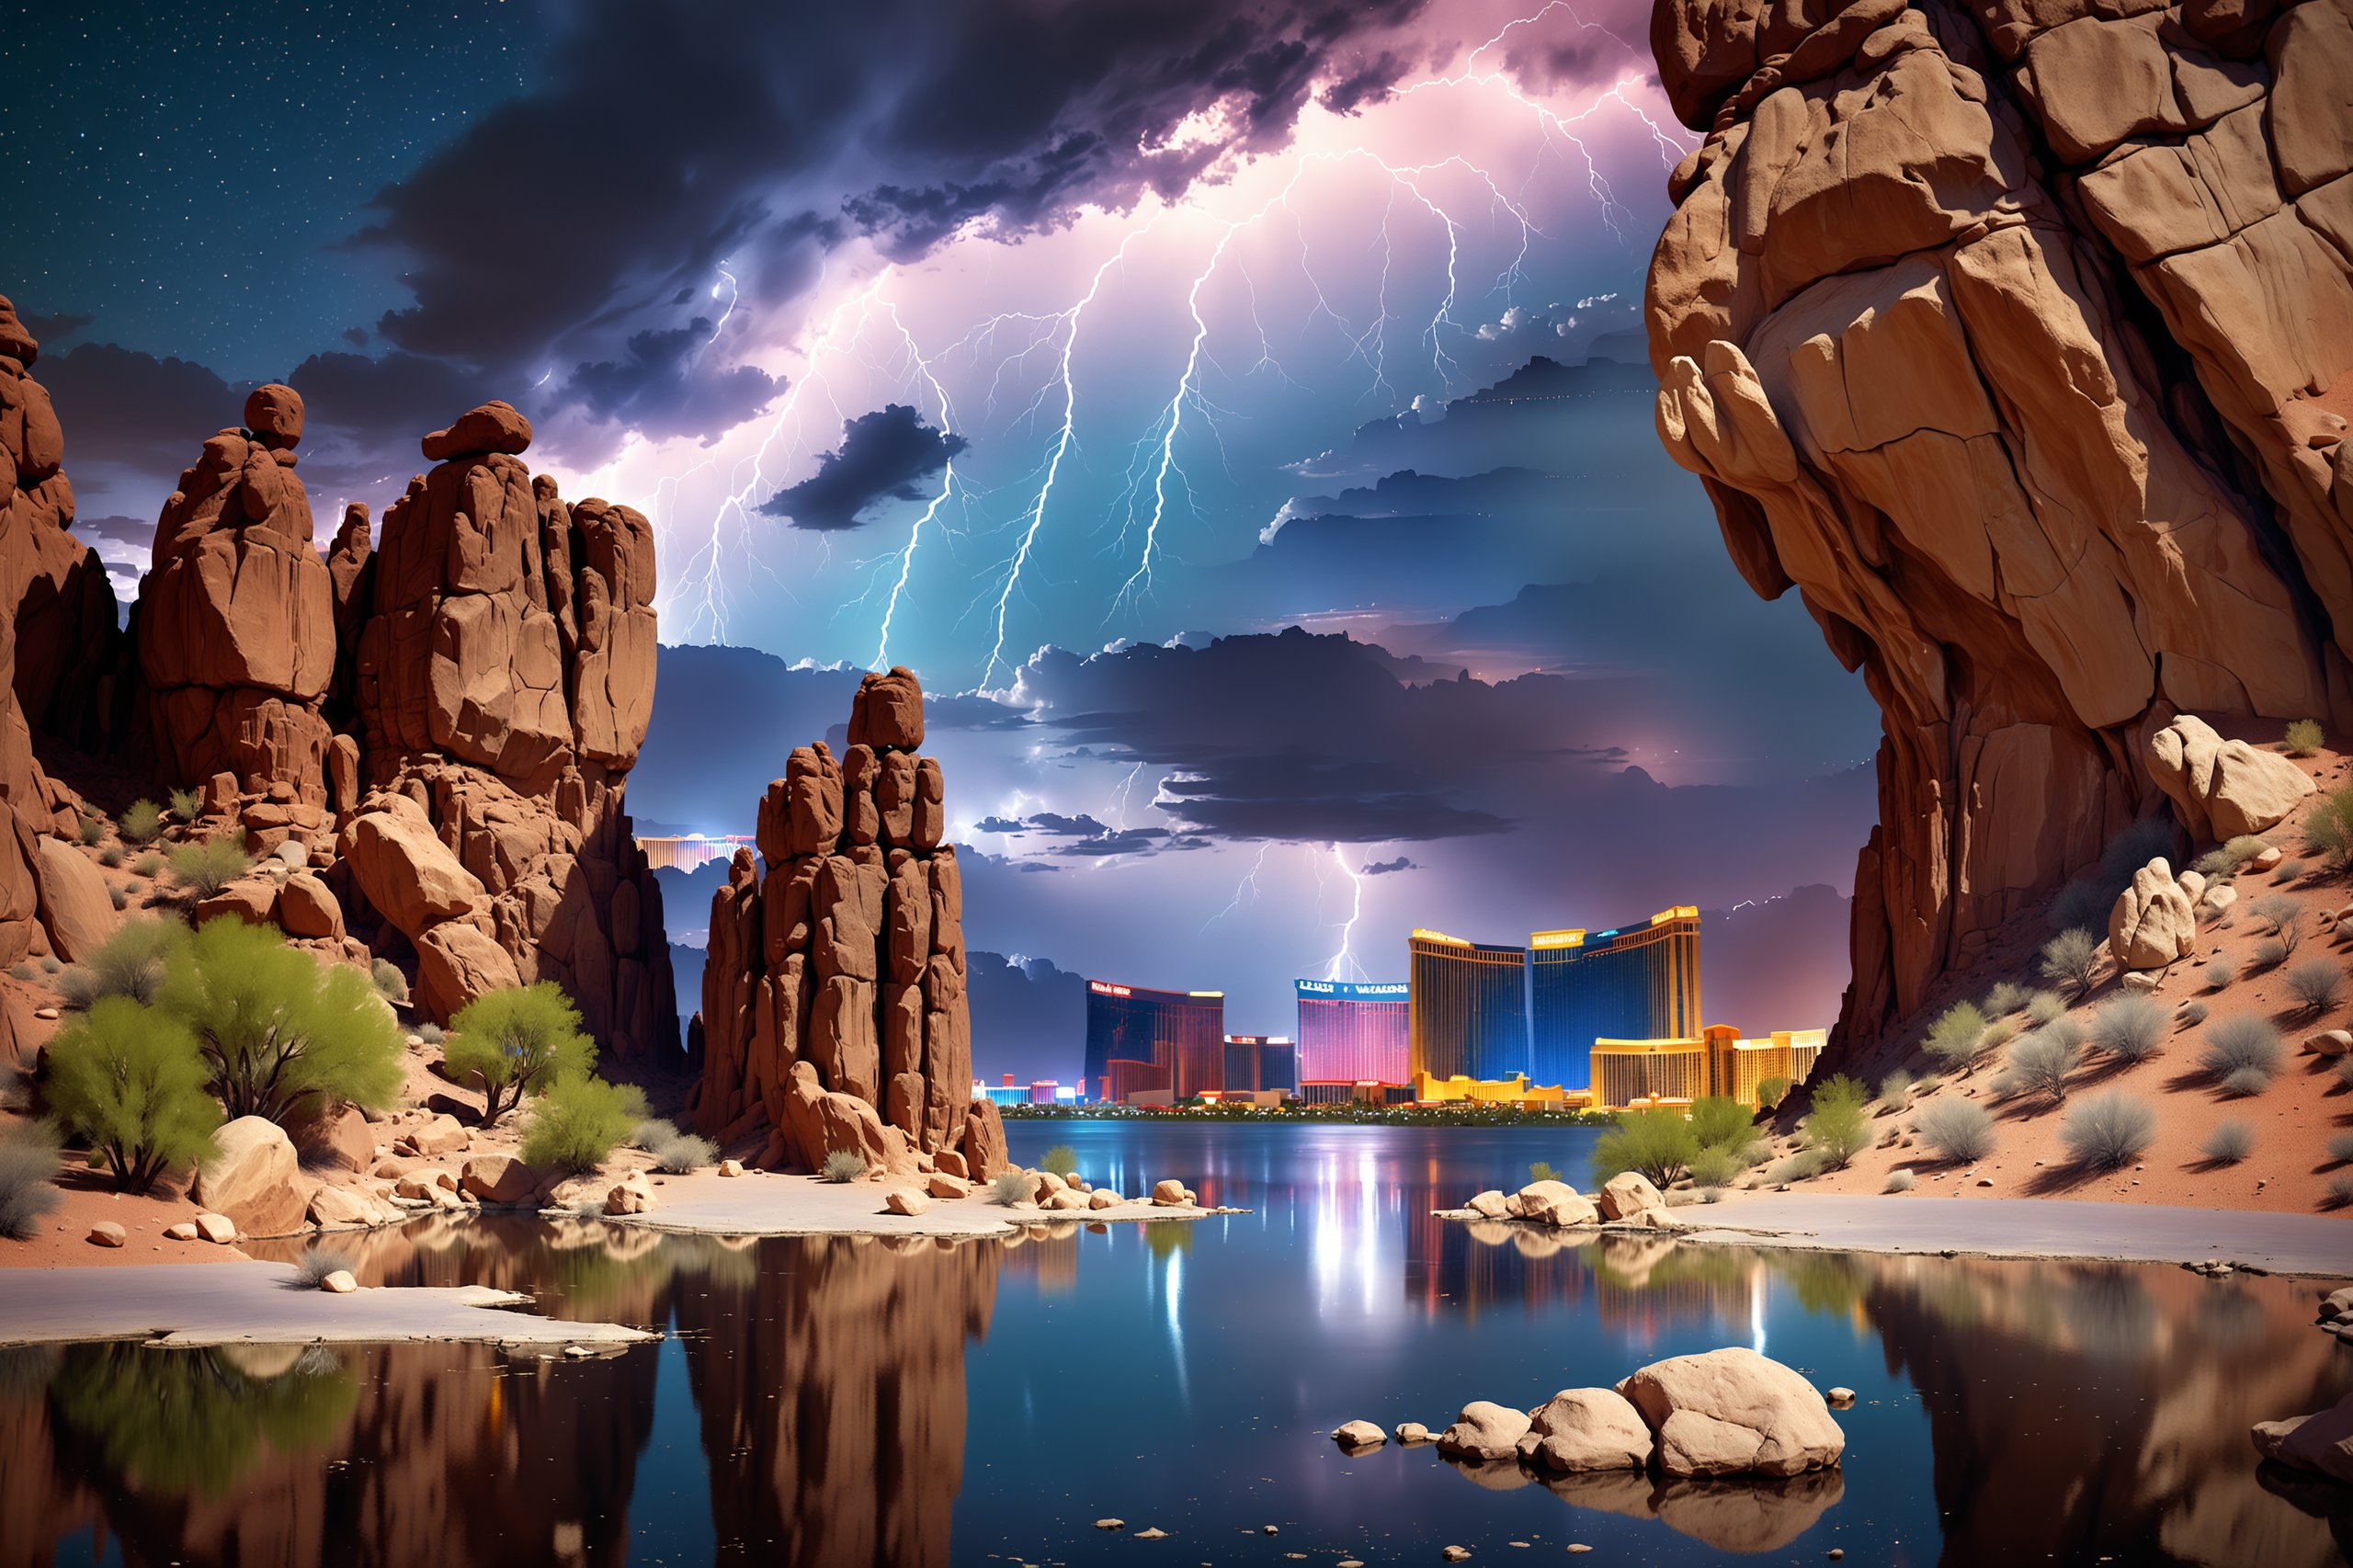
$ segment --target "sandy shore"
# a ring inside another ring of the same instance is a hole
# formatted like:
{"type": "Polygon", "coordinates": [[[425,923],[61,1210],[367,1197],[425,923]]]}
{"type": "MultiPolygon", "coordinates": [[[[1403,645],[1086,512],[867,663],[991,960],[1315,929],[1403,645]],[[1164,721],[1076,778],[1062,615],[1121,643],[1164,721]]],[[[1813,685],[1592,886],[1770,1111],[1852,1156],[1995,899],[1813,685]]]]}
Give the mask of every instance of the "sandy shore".
{"type": "Polygon", "coordinates": [[[290,1285],[295,1271],[284,1265],[250,1261],[155,1265],[133,1273],[108,1267],[67,1267],[0,1272],[0,1345],[131,1339],[166,1347],[257,1343],[446,1341],[559,1349],[574,1345],[605,1350],[656,1337],[641,1330],[610,1324],[564,1322],[507,1309],[529,1303],[527,1296],[485,1287],[363,1289],[342,1296],[290,1285]]]}
{"type": "Polygon", "coordinates": [[[1029,1224],[1057,1222],[1123,1222],[1196,1220],[1232,1210],[1157,1207],[1142,1200],[1104,1210],[1047,1210],[1025,1205],[1006,1208],[977,1193],[963,1199],[933,1199],[925,1213],[910,1216],[892,1213],[882,1204],[893,1184],[870,1181],[833,1184],[807,1176],[754,1173],[729,1179],[703,1171],[666,1179],[657,1207],[643,1214],[617,1218],[617,1221],[661,1231],[732,1235],[853,1235],[976,1237],[1010,1235],[1029,1224]]]}
{"type": "MultiPolygon", "coordinates": [[[[2288,1275],[2353,1278],[2353,1221],[2326,1216],[2042,1199],[1961,1199],[1912,1195],[1886,1196],[1794,1193],[1727,1194],[1717,1205],[1684,1205],[1672,1211],[1684,1227],[1671,1232],[1641,1232],[1696,1242],[1902,1254],[2063,1258],[2179,1264],[2214,1258],[2288,1275]]],[[[1477,1220],[1466,1210],[1442,1211],[1447,1219],[1477,1220]]]]}

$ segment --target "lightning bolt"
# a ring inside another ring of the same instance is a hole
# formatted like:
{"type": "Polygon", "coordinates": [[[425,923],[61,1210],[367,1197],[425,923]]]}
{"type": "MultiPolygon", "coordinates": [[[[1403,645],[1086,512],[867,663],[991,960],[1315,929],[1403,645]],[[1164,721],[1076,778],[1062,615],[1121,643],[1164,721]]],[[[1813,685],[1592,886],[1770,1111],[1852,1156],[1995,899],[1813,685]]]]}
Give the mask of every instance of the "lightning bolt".
{"type": "Polygon", "coordinates": [[[1339,845],[1335,843],[1328,847],[1334,862],[1350,881],[1352,892],[1352,903],[1349,916],[1342,927],[1339,948],[1328,962],[1324,978],[1336,982],[1349,979],[1352,972],[1358,979],[1370,980],[1369,974],[1352,953],[1353,932],[1361,917],[1363,883],[1360,870],[1349,867],[1339,845]]]}
{"type": "MultiPolygon", "coordinates": [[[[906,544],[899,557],[899,570],[881,615],[877,653],[871,667],[879,671],[889,667],[889,645],[893,619],[912,572],[914,560],[926,525],[931,523],[956,486],[955,459],[951,453],[945,464],[941,487],[911,527],[906,544]]],[[[901,321],[895,303],[886,307],[892,325],[898,331],[917,369],[937,398],[940,429],[944,438],[957,435],[952,403],[930,362],[924,358],[913,335],[901,321]]]]}
{"type": "Polygon", "coordinates": [[[1237,912],[1244,902],[1246,891],[1249,899],[1255,902],[1259,891],[1256,879],[1263,869],[1271,844],[1263,840],[1258,847],[1252,868],[1237,883],[1233,896],[1225,906],[1204,922],[1200,929],[1204,935],[1212,926],[1226,915],[1237,912]]]}

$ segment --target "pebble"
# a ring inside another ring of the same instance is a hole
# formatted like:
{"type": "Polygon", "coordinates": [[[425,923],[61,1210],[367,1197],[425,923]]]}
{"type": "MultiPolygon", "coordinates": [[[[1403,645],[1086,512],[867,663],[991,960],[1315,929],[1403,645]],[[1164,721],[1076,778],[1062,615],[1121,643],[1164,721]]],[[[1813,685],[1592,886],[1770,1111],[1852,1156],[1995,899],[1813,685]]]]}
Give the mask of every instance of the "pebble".
{"type": "Polygon", "coordinates": [[[1443,1549],[1442,1557],[1449,1562],[1460,1562],[1468,1560],[1472,1554],[1468,1550],[1457,1545],[1449,1545],[1443,1549]]]}
{"type": "Polygon", "coordinates": [[[1271,1523],[1263,1527],[1262,1533],[1270,1537],[1279,1534],[1279,1528],[1271,1523]]]}
{"type": "Polygon", "coordinates": [[[1151,1528],[1137,1533],[1135,1539],[1142,1540],[1158,1540],[1166,1538],[1167,1532],[1155,1528],[1151,1528]]]}
{"type": "Polygon", "coordinates": [[[1108,1517],[1095,1520],[1095,1528],[1101,1530],[1118,1530],[1124,1528],[1124,1521],[1116,1517],[1108,1517]]]}

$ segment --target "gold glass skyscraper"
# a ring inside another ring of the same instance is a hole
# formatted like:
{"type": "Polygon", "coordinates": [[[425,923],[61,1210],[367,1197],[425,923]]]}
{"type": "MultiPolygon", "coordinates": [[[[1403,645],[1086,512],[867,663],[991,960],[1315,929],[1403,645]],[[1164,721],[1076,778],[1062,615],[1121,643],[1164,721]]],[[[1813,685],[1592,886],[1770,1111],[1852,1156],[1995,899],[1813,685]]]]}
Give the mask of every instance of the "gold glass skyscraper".
{"type": "Polygon", "coordinates": [[[1442,1079],[1462,1074],[1479,1080],[1501,1080],[1529,1071],[1529,1042],[1525,1000],[1526,949],[1477,944],[1419,927],[1410,937],[1410,1072],[1442,1079]]]}

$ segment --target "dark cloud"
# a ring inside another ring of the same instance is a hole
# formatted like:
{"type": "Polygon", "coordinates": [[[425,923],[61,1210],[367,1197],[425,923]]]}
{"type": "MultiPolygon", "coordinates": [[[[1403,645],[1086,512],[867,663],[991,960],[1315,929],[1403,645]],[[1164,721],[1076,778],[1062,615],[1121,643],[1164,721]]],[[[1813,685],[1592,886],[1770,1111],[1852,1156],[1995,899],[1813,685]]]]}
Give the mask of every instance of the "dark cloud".
{"type": "Polygon", "coordinates": [[[775,387],[730,356],[731,339],[687,354],[724,264],[745,304],[773,307],[809,286],[825,252],[861,231],[902,260],[974,223],[1014,235],[1054,225],[1080,203],[1122,208],[1147,190],[1174,196],[1226,152],[1277,147],[1320,82],[1344,108],[1375,98],[1404,67],[1386,45],[1424,0],[1305,11],[1297,6],[1201,0],[987,0],[938,11],[895,0],[854,6],[591,0],[563,9],[529,91],[482,114],[410,175],[378,192],[350,249],[396,266],[415,301],[379,319],[375,331],[394,348],[474,367],[515,397],[554,369],[557,403],[594,421],[696,434],[761,405],[775,387]],[[1176,127],[1215,105],[1226,133],[1170,145],[1176,127]]]}
{"type": "Polygon", "coordinates": [[[157,526],[155,520],[115,515],[97,517],[85,515],[76,517],[72,530],[105,555],[110,550],[144,551],[152,549],[157,526]]]}
{"type": "Polygon", "coordinates": [[[54,341],[74,335],[93,324],[97,317],[89,313],[60,312],[52,314],[28,312],[20,313],[20,320],[35,339],[46,347],[51,347],[54,341]]]}
{"type": "Polygon", "coordinates": [[[1319,99],[1325,108],[1337,114],[1352,114],[1363,108],[1386,99],[1407,71],[1411,70],[1411,61],[1385,49],[1326,87],[1319,99]]]}
{"type": "Polygon", "coordinates": [[[749,364],[703,369],[699,360],[716,335],[711,319],[698,314],[683,328],[639,331],[627,340],[625,358],[581,364],[571,372],[563,401],[580,403],[598,422],[620,425],[654,438],[699,434],[708,445],[733,426],[764,411],[786,382],[749,364]]]}
{"type": "Polygon", "coordinates": [[[1134,644],[1088,658],[1049,648],[1022,669],[1016,698],[1035,705],[1040,722],[1108,756],[1168,767],[1163,809],[1192,829],[1231,839],[1365,843],[1427,840],[1503,832],[1515,818],[1492,801],[1497,772],[1541,776],[1614,764],[1622,756],[1585,712],[1593,687],[1539,676],[1495,685],[1465,680],[1409,687],[1392,675],[1381,653],[1340,635],[1314,636],[1294,628],[1280,634],[1219,638],[1201,649],[1134,644]]]}
{"type": "Polygon", "coordinates": [[[418,461],[417,443],[427,432],[444,427],[468,409],[500,394],[488,379],[449,361],[399,350],[375,357],[334,351],[312,355],[290,372],[286,381],[306,400],[306,446],[318,445],[310,427],[325,425],[351,433],[372,445],[399,449],[408,464],[418,461]]]}
{"type": "Polygon", "coordinates": [[[1416,863],[1402,855],[1389,860],[1371,862],[1360,868],[1360,874],[1367,875],[1391,874],[1416,869],[1416,863]]]}
{"type": "Polygon", "coordinates": [[[759,508],[766,515],[787,517],[793,527],[824,532],[856,528],[867,510],[886,500],[915,501],[926,497],[917,483],[938,472],[969,445],[961,437],[929,426],[912,406],[892,403],[845,422],[841,447],[823,456],[811,478],[780,490],[759,508]]]}
{"type": "Polygon", "coordinates": [[[97,453],[101,459],[161,472],[175,472],[195,459],[203,440],[218,430],[239,423],[247,385],[232,385],[206,366],[175,358],[163,358],[109,344],[81,344],[62,356],[43,356],[34,372],[50,392],[68,438],[69,472],[78,453],[97,453]]]}

